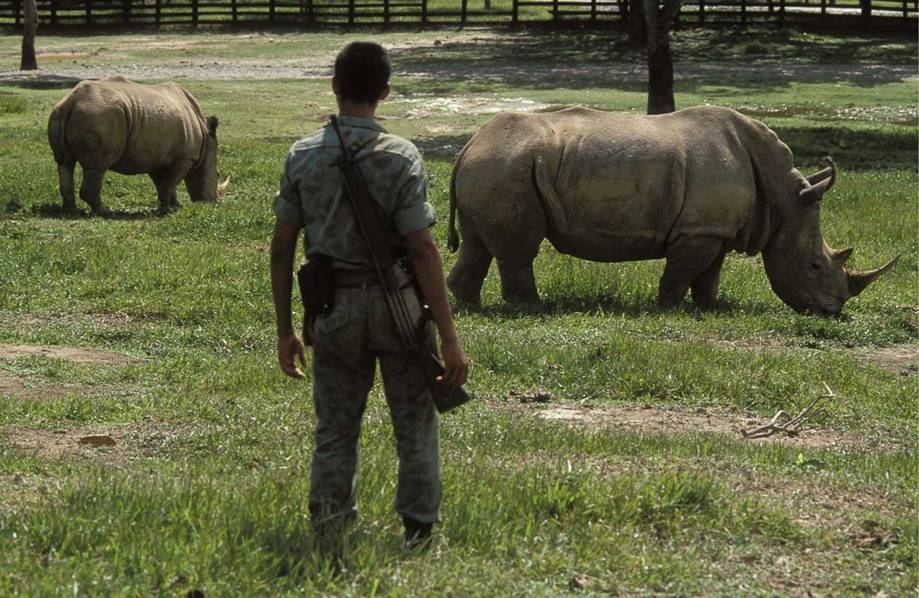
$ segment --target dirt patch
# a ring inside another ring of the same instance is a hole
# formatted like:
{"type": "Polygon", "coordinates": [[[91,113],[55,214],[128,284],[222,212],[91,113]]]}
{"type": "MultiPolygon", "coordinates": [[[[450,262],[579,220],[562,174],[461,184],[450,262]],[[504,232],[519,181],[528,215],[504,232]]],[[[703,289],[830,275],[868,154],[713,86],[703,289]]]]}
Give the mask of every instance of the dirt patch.
{"type": "Polygon", "coordinates": [[[46,430],[16,427],[10,427],[0,430],[0,434],[8,444],[21,451],[38,458],[57,461],[65,458],[78,457],[89,458],[106,464],[117,465],[151,456],[178,437],[179,430],[167,428],[153,430],[143,427],[113,427],[99,426],[68,429],[46,430]]]}
{"type": "Polygon", "coordinates": [[[38,53],[38,59],[42,61],[48,60],[49,61],[55,61],[72,60],[88,58],[91,55],[87,52],[56,52],[38,53]]]}
{"type": "Polygon", "coordinates": [[[74,383],[59,383],[51,384],[46,381],[34,381],[21,378],[0,370],[0,395],[12,396],[24,400],[44,400],[62,398],[74,393],[85,393],[91,391],[92,387],[87,385],[74,383]]]}
{"type": "MultiPolygon", "coordinates": [[[[914,375],[919,374],[919,344],[909,344],[889,347],[867,347],[844,350],[857,360],[875,365],[881,369],[903,375],[914,375]]],[[[787,346],[778,341],[769,339],[706,339],[705,342],[717,347],[732,350],[748,351],[754,353],[773,354],[789,350],[787,346]]]]}
{"type": "Polygon", "coordinates": [[[409,108],[405,115],[406,120],[428,118],[435,115],[484,114],[496,114],[503,111],[528,112],[538,112],[548,110],[551,105],[524,98],[497,98],[455,97],[439,97],[441,98],[418,99],[404,99],[399,102],[403,104],[407,104],[409,108]]]}
{"type": "Polygon", "coordinates": [[[914,375],[919,374],[919,345],[903,345],[891,347],[854,350],[853,354],[856,358],[874,365],[884,370],[906,375],[914,375]]]}
{"type": "MultiPolygon", "coordinates": [[[[512,397],[521,409],[529,409],[536,418],[573,425],[652,435],[703,434],[723,435],[742,440],[741,431],[768,423],[768,418],[754,419],[722,413],[707,409],[689,410],[671,410],[648,407],[614,406],[594,407],[555,404],[543,394],[530,394],[512,397]]],[[[858,435],[829,430],[807,428],[805,423],[805,429],[795,435],[777,434],[763,438],[753,438],[746,441],[759,445],[778,443],[805,448],[846,447],[864,447],[876,444],[858,435]]]]}
{"type": "Polygon", "coordinates": [[[54,347],[27,345],[16,345],[0,344],[0,360],[31,356],[37,356],[79,363],[123,364],[136,360],[127,356],[118,353],[73,347],[54,347]]]}

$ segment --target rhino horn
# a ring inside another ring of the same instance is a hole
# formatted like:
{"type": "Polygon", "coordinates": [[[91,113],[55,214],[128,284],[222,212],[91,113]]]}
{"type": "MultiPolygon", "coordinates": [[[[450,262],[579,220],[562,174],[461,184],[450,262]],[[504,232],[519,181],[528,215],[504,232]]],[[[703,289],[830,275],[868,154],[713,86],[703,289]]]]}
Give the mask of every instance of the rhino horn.
{"type": "Polygon", "coordinates": [[[834,161],[828,156],[823,159],[828,165],[827,167],[805,178],[811,186],[813,186],[826,179],[830,179],[828,185],[824,191],[828,191],[833,185],[836,179],[836,166],[834,161]]]}
{"type": "Polygon", "coordinates": [[[900,256],[896,256],[895,258],[882,267],[872,270],[864,272],[847,272],[848,286],[851,298],[860,293],[870,284],[893,267],[898,261],[900,256]]]}
{"type": "Polygon", "coordinates": [[[851,256],[854,250],[853,248],[847,248],[840,251],[835,251],[831,250],[831,258],[836,264],[843,267],[851,256]]]}
{"type": "Polygon", "coordinates": [[[221,183],[218,183],[217,188],[218,196],[224,193],[230,181],[230,176],[228,175],[225,180],[221,183]]]}

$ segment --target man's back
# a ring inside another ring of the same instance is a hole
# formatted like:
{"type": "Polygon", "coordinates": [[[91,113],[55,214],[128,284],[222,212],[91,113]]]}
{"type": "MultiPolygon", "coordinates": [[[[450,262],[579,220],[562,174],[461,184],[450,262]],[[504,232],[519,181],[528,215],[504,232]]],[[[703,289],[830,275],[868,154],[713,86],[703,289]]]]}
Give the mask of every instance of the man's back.
{"type": "MultiPolygon", "coordinates": [[[[340,142],[334,130],[328,125],[295,143],[289,152],[275,209],[279,218],[301,223],[305,227],[306,255],[322,254],[331,257],[337,269],[373,270],[371,258],[349,203],[343,195],[341,172],[337,164],[342,158],[340,142]]],[[[370,118],[346,117],[341,118],[342,132],[349,152],[357,158],[362,175],[395,245],[407,233],[431,226],[434,222],[434,212],[426,200],[426,181],[421,157],[414,145],[405,139],[387,133],[370,118]]]]}

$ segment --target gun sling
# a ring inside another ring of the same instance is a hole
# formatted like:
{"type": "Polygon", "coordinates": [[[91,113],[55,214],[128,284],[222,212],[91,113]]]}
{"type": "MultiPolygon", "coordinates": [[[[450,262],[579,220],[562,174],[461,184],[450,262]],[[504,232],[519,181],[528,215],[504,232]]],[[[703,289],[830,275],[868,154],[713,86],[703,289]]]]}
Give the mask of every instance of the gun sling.
{"type": "Polygon", "coordinates": [[[392,249],[387,240],[384,225],[379,213],[373,205],[369,190],[356,162],[349,153],[340,129],[337,117],[333,115],[330,122],[338,137],[342,152],[341,168],[345,192],[354,210],[355,216],[369,249],[377,276],[386,298],[388,309],[396,326],[405,350],[416,354],[438,411],[443,413],[468,401],[470,397],[462,388],[448,389],[435,380],[445,369],[426,341],[426,328],[423,324],[425,318],[430,320],[430,311],[419,296],[418,300],[423,308],[422,314],[413,314],[405,299],[402,290],[414,281],[409,272],[394,259],[392,249]]]}

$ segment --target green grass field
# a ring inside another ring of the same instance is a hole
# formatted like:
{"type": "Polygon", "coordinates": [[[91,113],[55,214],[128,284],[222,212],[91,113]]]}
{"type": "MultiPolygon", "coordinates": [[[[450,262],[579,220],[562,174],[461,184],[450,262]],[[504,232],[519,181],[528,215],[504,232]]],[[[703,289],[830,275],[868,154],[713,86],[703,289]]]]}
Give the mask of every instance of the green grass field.
{"type": "MultiPolygon", "coordinates": [[[[732,106],[766,122],[791,146],[801,169],[810,173],[827,153],[839,164],[840,178],[823,203],[823,232],[830,246],[855,246],[854,267],[873,268],[899,253],[899,266],[847,305],[844,318],[827,320],[795,314],[771,292],[759,257],[728,256],[715,312],[658,309],[654,303],[662,262],[599,264],[574,260],[545,245],[536,264],[543,309],[519,312],[502,304],[496,269],[486,281],[482,310],[457,313],[458,327],[474,365],[468,387],[477,400],[442,420],[445,503],[433,550],[423,555],[404,553],[392,507],[397,460],[381,389],[374,389],[363,431],[359,517],[343,576],[335,579],[309,546],[306,500],[312,420],[309,383],[285,379],[277,366],[266,252],[273,221],[270,205],[290,142],[318,126],[335,105],[326,76],[335,51],[354,35],[318,34],[38,37],[39,66],[50,71],[149,73],[152,80],[200,67],[207,75],[181,77],[208,112],[220,116],[221,170],[232,177],[230,192],[218,205],[190,203],[182,189],[178,213],[157,217],[154,188],[147,178],[108,174],[102,196],[117,218],[63,217],[45,128],[48,112],[67,90],[6,85],[0,91],[0,595],[183,595],[195,588],[209,595],[396,595],[555,596],[569,593],[637,595],[910,595],[917,590],[917,312],[917,45],[913,37],[838,37],[754,28],[732,36],[723,31],[680,31],[675,38],[678,107],[706,103],[732,106]],[[799,437],[747,441],[738,429],[767,422],[780,408],[795,414],[826,390],[831,388],[799,437]],[[224,80],[210,72],[290,63],[306,76],[224,80]],[[93,433],[113,438],[114,447],[78,444],[93,433]]],[[[520,33],[469,30],[364,34],[393,48],[393,98],[380,109],[386,128],[415,140],[426,154],[439,241],[443,244],[453,152],[497,109],[571,105],[643,111],[643,60],[616,32],[520,33]]],[[[0,71],[18,68],[19,37],[0,37],[0,71]]]]}

